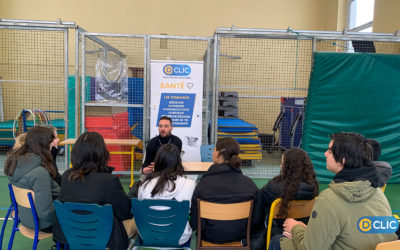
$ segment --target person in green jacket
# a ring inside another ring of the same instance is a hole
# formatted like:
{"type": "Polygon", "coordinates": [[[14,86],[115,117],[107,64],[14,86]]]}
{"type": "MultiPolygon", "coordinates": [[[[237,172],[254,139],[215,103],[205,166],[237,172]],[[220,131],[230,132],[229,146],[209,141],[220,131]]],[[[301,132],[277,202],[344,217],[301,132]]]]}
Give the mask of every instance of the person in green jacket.
{"type": "MultiPolygon", "coordinates": [[[[53,131],[50,128],[35,126],[28,131],[25,142],[22,146],[14,150],[8,155],[4,168],[4,172],[11,184],[21,188],[33,190],[35,195],[35,206],[39,220],[39,229],[44,232],[52,232],[52,226],[55,215],[53,204],[53,200],[58,196],[60,189],[59,185],[52,179],[56,176],[56,171],[53,165],[53,159],[50,150],[51,144],[55,138],[53,131]]],[[[24,207],[18,206],[19,215],[21,223],[28,228],[34,229],[34,223],[31,210],[24,207]]]]}
{"type": "Polygon", "coordinates": [[[396,240],[396,233],[367,233],[359,230],[360,219],[365,216],[392,216],[391,207],[382,190],[378,188],[379,178],[378,174],[372,163],[372,149],[366,138],[359,134],[341,132],[332,135],[328,149],[325,153],[327,169],[335,174],[333,180],[325,190],[317,197],[307,226],[302,223],[290,218],[286,219],[284,223],[284,235],[288,236],[277,240],[278,236],[271,242],[270,249],[284,249],[308,249],[312,250],[337,249],[375,249],[377,243],[396,240]]]}

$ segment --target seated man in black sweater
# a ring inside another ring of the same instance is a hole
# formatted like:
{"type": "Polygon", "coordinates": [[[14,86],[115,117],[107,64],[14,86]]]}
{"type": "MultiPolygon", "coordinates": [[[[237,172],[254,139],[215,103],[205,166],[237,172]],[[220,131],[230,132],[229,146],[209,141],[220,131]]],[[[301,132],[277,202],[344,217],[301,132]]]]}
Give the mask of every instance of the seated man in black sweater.
{"type": "Polygon", "coordinates": [[[180,152],[182,149],[182,142],[180,138],[171,134],[172,128],[173,130],[172,123],[172,119],[166,116],[162,116],[159,121],[158,126],[159,135],[151,139],[148,144],[146,148],[146,155],[145,160],[142,166],[142,172],[147,175],[153,172],[154,168],[154,159],[158,150],[162,145],[167,144],[173,144],[177,146],[180,152]]]}

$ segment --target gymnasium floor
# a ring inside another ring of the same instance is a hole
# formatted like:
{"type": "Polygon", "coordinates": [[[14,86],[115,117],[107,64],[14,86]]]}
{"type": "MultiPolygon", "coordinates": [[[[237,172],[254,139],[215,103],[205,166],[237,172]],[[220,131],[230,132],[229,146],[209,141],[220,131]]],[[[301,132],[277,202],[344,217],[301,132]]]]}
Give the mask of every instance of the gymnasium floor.
{"type": "MultiPolygon", "coordinates": [[[[400,192],[400,184],[389,184],[386,189],[385,193],[391,205],[394,214],[400,215],[400,196],[398,195],[400,192]]],[[[6,177],[2,176],[0,178],[0,212],[1,224],[3,223],[5,214],[10,204],[7,185],[8,181],[6,177]]],[[[18,250],[23,249],[31,249],[33,241],[23,236],[17,232],[14,241],[13,248],[18,250]]],[[[54,243],[51,239],[44,239],[39,242],[38,247],[39,250],[49,250],[54,243]]],[[[7,224],[6,230],[3,242],[3,249],[7,249],[8,241],[10,234],[11,222],[10,220],[7,224]]],[[[128,176],[123,176],[125,177],[121,177],[121,181],[124,187],[126,192],[128,192],[129,180],[128,176]]],[[[258,187],[262,187],[268,180],[266,179],[253,179],[258,187]]],[[[326,188],[328,184],[320,184],[320,191],[326,188]]]]}

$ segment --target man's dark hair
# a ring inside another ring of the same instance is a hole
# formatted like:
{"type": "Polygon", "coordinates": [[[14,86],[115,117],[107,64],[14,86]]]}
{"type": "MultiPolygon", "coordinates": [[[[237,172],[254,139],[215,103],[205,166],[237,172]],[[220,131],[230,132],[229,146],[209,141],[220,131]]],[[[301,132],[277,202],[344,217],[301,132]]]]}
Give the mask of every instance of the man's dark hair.
{"type": "Polygon", "coordinates": [[[168,120],[170,123],[172,127],[172,119],[170,117],[166,116],[162,116],[159,120],[159,121],[164,120],[168,120]]]}
{"type": "Polygon", "coordinates": [[[372,148],[373,152],[373,161],[378,161],[378,159],[381,153],[381,145],[377,140],[373,139],[368,139],[367,138],[368,142],[372,148]]]}
{"type": "Polygon", "coordinates": [[[333,143],[331,150],[334,157],[335,161],[343,164],[343,168],[354,168],[365,167],[370,165],[372,160],[372,148],[368,141],[365,137],[360,134],[352,132],[340,132],[330,136],[333,143]],[[342,163],[345,158],[344,164],[342,163]]]}

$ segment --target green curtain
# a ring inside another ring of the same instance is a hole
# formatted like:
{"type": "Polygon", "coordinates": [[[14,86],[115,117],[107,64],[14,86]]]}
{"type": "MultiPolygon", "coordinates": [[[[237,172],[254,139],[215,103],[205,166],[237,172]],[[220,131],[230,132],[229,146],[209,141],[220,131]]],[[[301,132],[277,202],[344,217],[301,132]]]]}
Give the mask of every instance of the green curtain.
{"type": "Polygon", "coordinates": [[[324,153],[327,149],[330,140],[329,135],[340,131],[361,133],[366,137],[375,139],[381,143],[382,153],[379,160],[386,161],[393,167],[393,173],[389,183],[400,183],[400,177],[400,56],[368,53],[314,53],[314,63],[311,75],[306,108],[302,141],[302,146],[309,154],[313,162],[319,180],[323,182],[332,181],[333,173],[327,171],[324,153]]]}

